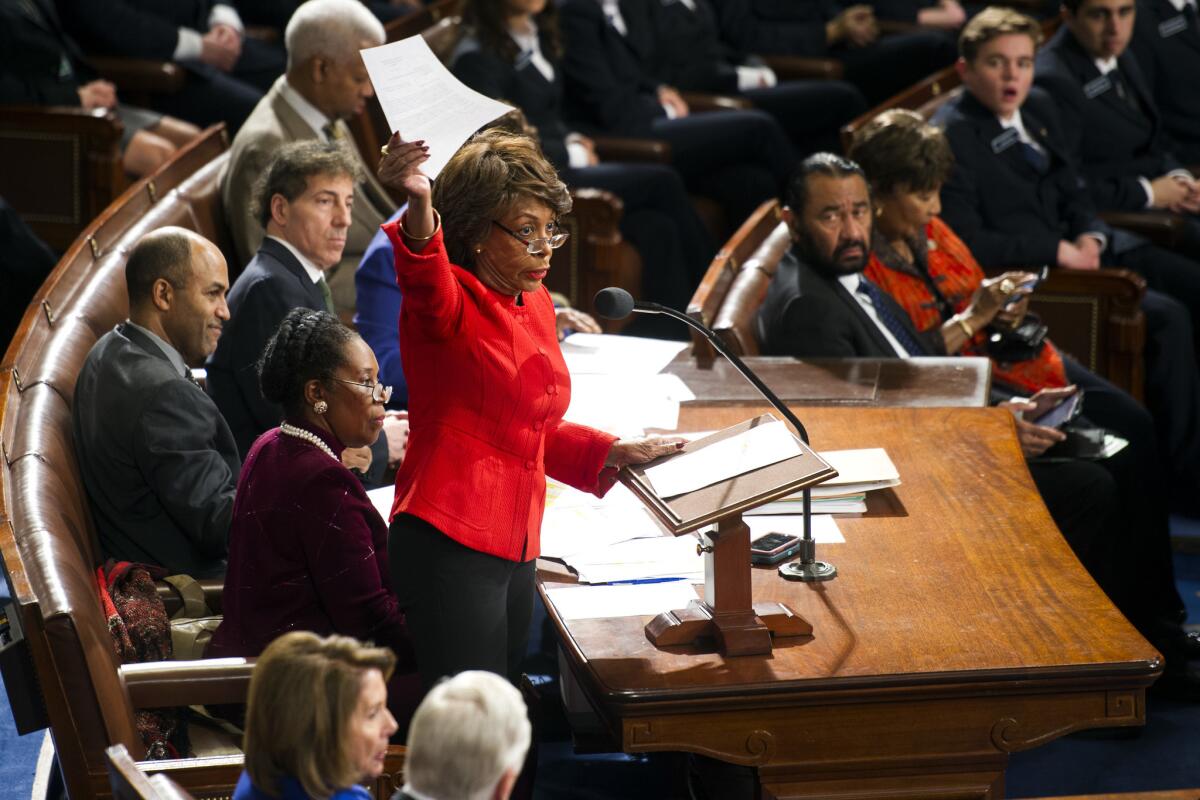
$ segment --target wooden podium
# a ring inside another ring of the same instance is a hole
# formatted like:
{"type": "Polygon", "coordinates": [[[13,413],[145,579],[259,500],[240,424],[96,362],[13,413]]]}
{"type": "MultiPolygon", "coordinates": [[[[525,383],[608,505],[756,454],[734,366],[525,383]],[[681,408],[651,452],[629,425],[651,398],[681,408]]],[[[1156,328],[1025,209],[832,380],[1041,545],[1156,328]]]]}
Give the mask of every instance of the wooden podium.
{"type": "Polygon", "coordinates": [[[812,625],[785,605],[777,602],[752,602],[749,528],[742,519],[742,513],[838,475],[836,471],[790,431],[801,451],[798,455],[670,499],[660,497],[644,474],[648,468],[694,452],[758,426],[777,421],[773,415],[765,414],[692,442],[680,452],[648,464],[621,469],[620,479],[672,534],[677,536],[708,528],[699,534],[701,541],[697,548],[705,558],[705,600],[692,602],[687,608],[661,613],[645,626],[646,637],[657,646],[684,645],[702,637],[713,637],[722,655],[753,655],[771,652],[773,636],[812,635],[812,625]]]}

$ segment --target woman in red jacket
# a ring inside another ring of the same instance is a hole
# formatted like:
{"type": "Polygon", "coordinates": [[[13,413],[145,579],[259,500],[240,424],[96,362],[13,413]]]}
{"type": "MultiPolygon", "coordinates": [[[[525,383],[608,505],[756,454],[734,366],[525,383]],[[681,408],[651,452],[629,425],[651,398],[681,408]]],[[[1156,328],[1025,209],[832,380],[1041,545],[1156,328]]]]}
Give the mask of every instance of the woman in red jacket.
{"type": "Polygon", "coordinates": [[[440,677],[466,669],[486,669],[514,679],[524,650],[533,602],[534,559],[538,556],[546,474],[580,489],[602,495],[613,484],[618,466],[648,461],[683,446],[674,440],[617,441],[613,436],[562,420],[570,399],[570,380],[557,342],[553,304],[543,284],[552,251],[566,240],[557,220],[571,209],[571,196],[533,139],[493,129],[475,136],[452,157],[433,186],[420,169],[429,149],[421,142],[404,142],[395,134],[384,150],[378,173],[384,183],[408,194],[407,214],[383,227],[394,247],[396,276],[404,298],[399,322],[402,359],[409,388],[410,438],[406,457],[398,473],[389,538],[391,568],[403,600],[423,682],[428,687],[440,677]]]}

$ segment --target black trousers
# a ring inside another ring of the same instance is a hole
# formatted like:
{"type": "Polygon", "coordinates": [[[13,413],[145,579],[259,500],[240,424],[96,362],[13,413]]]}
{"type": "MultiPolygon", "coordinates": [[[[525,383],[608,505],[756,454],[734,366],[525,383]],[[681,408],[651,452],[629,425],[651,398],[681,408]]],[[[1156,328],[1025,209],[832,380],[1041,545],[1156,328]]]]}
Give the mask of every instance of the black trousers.
{"type": "Polygon", "coordinates": [[[395,516],[389,531],[389,559],[393,583],[405,612],[423,686],[428,690],[441,678],[466,670],[485,670],[504,676],[516,683],[527,640],[534,594],[534,561],[516,562],[479,552],[456,542],[425,521],[406,513],[395,516]]]}
{"type": "Polygon", "coordinates": [[[772,115],[788,135],[797,155],[801,158],[818,151],[842,152],[839,134],[840,128],[868,110],[866,99],[856,87],[846,81],[826,80],[783,81],[774,87],[749,90],[743,93],[758,108],[772,115]]]}
{"type": "Polygon", "coordinates": [[[788,138],[774,118],[765,112],[755,109],[693,114],[681,119],[658,118],[652,122],[652,135],[671,144],[672,163],[691,192],[712,198],[723,208],[730,226],[736,228],[765,200],[779,197],[783,186],[796,164],[796,157],[788,138]]]}
{"type": "MultiPolygon", "coordinates": [[[[562,177],[570,186],[593,187],[608,190],[619,196],[625,207],[619,227],[623,235],[638,251],[642,258],[643,298],[683,311],[716,251],[709,233],[691,205],[685,185],[677,172],[669,166],[658,164],[605,163],[595,166],[562,170],[562,177]]],[[[674,324],[679,339],[687,334],[674,324]]],[[[586,298],[584,310],[591,311],[590,298],[586,298]]]]}

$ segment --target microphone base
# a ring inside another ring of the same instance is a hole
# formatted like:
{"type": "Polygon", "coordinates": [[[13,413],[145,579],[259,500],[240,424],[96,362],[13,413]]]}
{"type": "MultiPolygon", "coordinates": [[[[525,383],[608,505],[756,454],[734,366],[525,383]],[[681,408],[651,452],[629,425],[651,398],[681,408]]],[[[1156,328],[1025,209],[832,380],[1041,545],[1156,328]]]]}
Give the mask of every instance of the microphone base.
{"type": "Polygon", "coordinates": [[[783,565],[778,568],[779,575],[788,580],[803,582],[822,582],[834,579],[837,575],[837,568],[828,562],[818,561],[795,561],[783,565]]]}

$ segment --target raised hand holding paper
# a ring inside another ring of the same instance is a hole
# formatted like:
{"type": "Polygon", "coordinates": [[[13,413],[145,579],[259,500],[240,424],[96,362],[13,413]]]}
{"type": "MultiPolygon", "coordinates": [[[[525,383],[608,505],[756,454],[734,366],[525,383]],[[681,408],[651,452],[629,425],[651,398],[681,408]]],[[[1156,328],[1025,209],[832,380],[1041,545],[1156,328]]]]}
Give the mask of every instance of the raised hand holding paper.
{"type": "Polygon", "coordinates": [[[476,92],[458,81],[436,57],[422,37],[418,35],[403,40],[360,51],[390,129],[400,132],[405,141],[424,140],[429,146],[429,158],[421,169],[429,177],[434,179],[468,137],[485,124],[511,111],[511,107],[476,92]]]}

